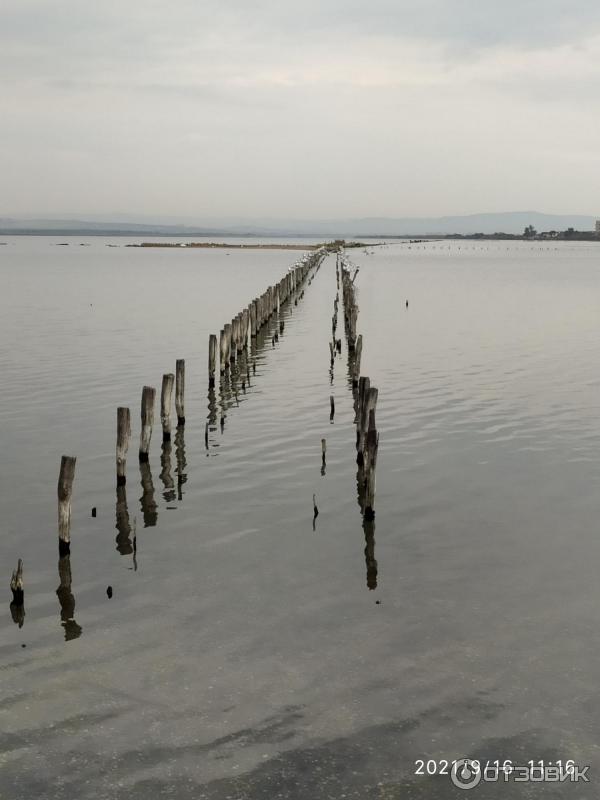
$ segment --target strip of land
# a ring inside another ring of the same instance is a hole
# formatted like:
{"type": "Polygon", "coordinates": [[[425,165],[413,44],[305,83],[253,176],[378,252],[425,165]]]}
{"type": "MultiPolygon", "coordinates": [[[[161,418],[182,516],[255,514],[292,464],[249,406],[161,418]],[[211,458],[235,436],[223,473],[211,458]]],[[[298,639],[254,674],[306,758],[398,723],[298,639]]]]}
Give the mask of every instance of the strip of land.
{"type": "Polygon", "coordinates": [[[267,250],[287,250],[310,251],[317,250],[323,247],[331,251],[337,251],[340,247],[351,248],[374,246],[359,242],[346,242],[342,240],[331,242],[311,244],[285,243],[265,243],[247,244],[219,242],[142,242],[138,244],[127,244],[126,247],[147,248],[181,248],[185,249],[196,248],[267,250]]]}

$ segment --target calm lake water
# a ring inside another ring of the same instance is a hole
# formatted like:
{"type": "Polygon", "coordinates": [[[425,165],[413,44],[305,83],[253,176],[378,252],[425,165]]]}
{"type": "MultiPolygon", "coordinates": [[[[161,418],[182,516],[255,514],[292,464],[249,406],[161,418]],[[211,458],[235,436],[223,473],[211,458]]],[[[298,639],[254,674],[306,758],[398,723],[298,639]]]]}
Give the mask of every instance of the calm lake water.
{"type": "Polygon", "coordinates": [[[356,493],[354,408],[346,374],[345,340],[330,383],[328,346],[336,287],[335,257],[328,257],[296,307],[284,310],[285,330],[278,343],[261,342],[245,394],[208,397],[207,338],[285,272],[299,254],[283,251],[130,249],[120,240],[7,237],[0,249],[0,432],[1,575],[6,601],[0,620],[0,796],[17,800],[153,800],[268,800],[547,797],[598,798],[600,791],[600,691],[600,248],[590,245],[503,243],[397,244],[348,252],[358,271],[359,330],[363,335],[362,371],[379,390],[377,420],[380,438],[374,535],[366,540],[356,493]],[[567,761],[591,766],[589,785],[482,784],[470,793],[453,788],[448,776],[417,775],[419,760],[441,763],[467,756],[487,761],[567,761]],[[165,453],[156,419],[148,474],[140,475],[137,454],[141,389],[175,369],[175,358],[186,358],[186,430],[165,453]],[[72,591],[59,593],[55,487],[62,453],[77,455],[70,565],[72,591]],[[116,409],[131,406],[133,428],[126,493],[116,497],[114,460],[116,409]],[[11,620],[8,581],[19,556],[25,560],[25,622],[21,629],[11,620]],[[208,451],[204,441],[205,422],[213,404],[226,423],[211,426],[208,451]],[[327,470],[321,475],[321,437],[327,437],[327,470]],[[329,394],[335,395],[335,423],[329,421],[329,394]],[[127,531],[137,521],[137,554],[127,531]],[[312,493],[320,511],[313,531],[312,493]]]}

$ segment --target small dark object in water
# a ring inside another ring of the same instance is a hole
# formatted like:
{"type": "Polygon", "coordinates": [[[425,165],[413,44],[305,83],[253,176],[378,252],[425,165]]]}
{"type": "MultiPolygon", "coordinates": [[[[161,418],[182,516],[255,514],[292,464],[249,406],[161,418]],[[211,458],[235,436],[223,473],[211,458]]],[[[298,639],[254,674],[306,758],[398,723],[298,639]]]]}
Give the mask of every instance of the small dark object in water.
{"type": "Polygon", "coordinates": [[[225,418],[222,416],[220,420],[220,423],[221,431],[223,431],[225,424],[225,418]]]}
{"type": "Polygon", "coordinates": [[[93,507],[91,512],[91,516],[95,518],[97,515],[97,511],[96,507],[93,507]]]}
{"type": "Polygon", "coordinates": [[[316,496],[317,495],[313,494],[313,509],[314,515],[313,520],[314,518],[315,520],[319,513],[318,508],[316,504],[316,496]]]}
{"type": "Polygon", "coordinates": [[[406,300],[406,308],[408,308],[409,304],[408,300],[406,300]]]}
{"type": "Polygon", "coordinates": [[[246,387],[245,381],[242,381],[242,389],[245,393],[246,387]]]}
{"type": "Polygon", "coordinates": [[[381,602],[380,600],[376,600],[376,604],[378,605],[382,603],[381,602]]]}
{"type": "Polygon", "coordinates": [[[111,599],[113,595],[113,591],[112,586],[109,585],[106,590],[107,595],[109,599],[111,599]]]}
{"type": "Polygon", "coordinates": [[[26,648],[27,645],[24,643],[22,643],[21,646],[22,648],[26,648]]]}

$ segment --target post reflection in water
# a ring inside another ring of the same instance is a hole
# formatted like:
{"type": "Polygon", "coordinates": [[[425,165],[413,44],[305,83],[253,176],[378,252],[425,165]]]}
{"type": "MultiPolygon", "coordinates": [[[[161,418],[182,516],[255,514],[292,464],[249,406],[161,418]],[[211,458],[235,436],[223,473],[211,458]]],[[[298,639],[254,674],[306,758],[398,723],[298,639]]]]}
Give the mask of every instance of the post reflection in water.
{"type": "MultiPolygon", "coordinates": [[[[184,433],[185,429],[183,425],[177,427],[174,441],[175,443],[177,486],[177,497],[180,502],[183,496],[183,486],[187,481],[187,475],[186,470],[187,464],[185,452],[185,442],[184,433]]],[[[214,388],[212,392],[214,396],[214,388]]]]}
{"type": "Polygon", "coordinates": [[[127,502],[126,485],[117,486],[116,493],[116,528],[118,533],[116,537],[116,549],[122,555],[129,555],[133,552],[133,548],[130,536],[131,530],[127,502]]]}
{"type": "Polygon", "coordinates": [[[366,477],[362,466],[359,466],[357,472],[357,500],[363,519],[362,523],[365,539],[365,547],[364,551],[366,566],[366,580],[368,589],[373,590],[377,588],[378,566],[375,556],[375,523],[374,519],[370,519],[365,516],[365,508],[367,497],[367,486],[366,477]]]}
{"type": "Polygon", "coordinates": [[[154,499],[154,489],[149,462],[140,462],[139,467],[140,465],[141,484],[143,491],[140,501],[144,522],[144,527],[149,527],[156,526],[158,517],[157,510],[157,505],[154,499]]]}
{"type": "Polygon", "coordinates": [[[14,601],[10,603],[10,610],[12,619],[14,623],[18,625],[19,628],[22,628],[24,624],[25,614],[25,609],[24,604],[17,604],[14,601]]]}
{"type": "Polygon", "coordinates": [[[164,486],[163,496],[166,502],[172,502],[176,500],[175,483],[171,471],[172,467],[171,460],[172,445],[170,440],[162,442],[161,453],[161,469],[160,478],[164,486]]]}
{"type": "Polygon", "coordinates": [[[56,591],[60,606],[60,614],[61,624],[64,629],[65,641],[70,641],[79,638],[82,633],[82,627],[74,620],[75,603],[75,599],[71,590],[72,580],[70,560],[70,556],[67,555],[60,558],[58,564],[58,569],[60,584],[56,591]]]}
{"type": "Polygon", "coordinates": [[[373,590],[377,588],[377,582],[378,566],[375,557],[375,524],[374,520],[369,520],[363,519],[363,528],[365,536],[365,550],[364,550],[366,565],[366,576],[367,586],[369,590],[373,590]]]}

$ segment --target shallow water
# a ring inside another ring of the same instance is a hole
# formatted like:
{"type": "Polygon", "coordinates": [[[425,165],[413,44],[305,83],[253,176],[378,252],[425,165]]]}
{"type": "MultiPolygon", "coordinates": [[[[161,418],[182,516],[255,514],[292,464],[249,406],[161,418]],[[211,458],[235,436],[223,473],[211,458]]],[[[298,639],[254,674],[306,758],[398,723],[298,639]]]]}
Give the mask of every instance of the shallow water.
{"type": "Polygon", "coordinates": [[[0,561],[6,585],[18,557],[25,559],[25,622],[21,629],[12,621],[7,601],[0,623],[0,796],[15,798],[366,798],[464,797],[445,776],[415,776],[417,759],[560,760],[592,765],[590,785],[479,785],[473,797],[597,797],[600,772],[600,712],[597,689],[600,536],[599,459],[600,253],[594,245],[502,243],[396,244],[348,252],[357,265],[363,371],[379,389],[376,523],[366,542],[357,498],[352,395],[347,382],[345,341],[330,384],[328,343],[336,286],[334,257],[328,257],[298,305],[284,310],[285,330],[275,348],[267,337],[256,350],[256,373],[235,402],[227,395],[222,433],[219,386],[211,399],[207,389],[207,337],[286,271],[298,254],[283,251],[145,250],[105,246],[122,240],[87,239],[61,248],[52,238],[6,237],[0,251],[0,364],[1,372],[0,561]],[[141,388],[174,369],[176,357],[187,359],[186,427],[165,454],[156,422],[145,492],[136,455],[141,388]],[[70,564],[72,597],[57,597],[56,484],[61,453],[77,455],[70,564]],[[116,406],[131,406],[133,427],[125,498],[116,494],[113,468],[116,406]],[[138,521],[135,560],[126,516],[138,521]],[[327,437],[327,468],[322,476],[320,438],[327,437]],[[215,402],[207,451],[203,428],[215,402]],[[328,399],[335,394],[336,418],[330,425],[328,399]],[[313,531],[312,492],[320,511],[313,531]]]}

